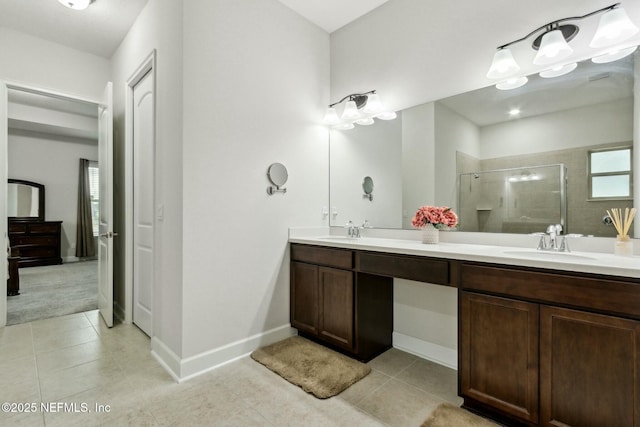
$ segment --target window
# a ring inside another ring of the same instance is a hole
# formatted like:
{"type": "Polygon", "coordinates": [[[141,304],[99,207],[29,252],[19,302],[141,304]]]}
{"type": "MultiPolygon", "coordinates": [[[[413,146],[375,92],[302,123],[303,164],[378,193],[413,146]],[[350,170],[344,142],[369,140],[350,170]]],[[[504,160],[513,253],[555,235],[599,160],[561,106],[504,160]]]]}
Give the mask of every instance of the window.
{"type": "Polygon", "coordinates": [[[98,236],[99,232],[99,173],[98,162],[90,162],[88,169],[89,174],[90,192],[91,201],[92,221],[93,233],[94,237],[98,236]]]}
{"type": "Polygon", "coordinates": [[[589,151],[588,157],[589,167],[589,200],[617,199],[632,199],[632,151],[631,147],[623,147],[621,148],[589,151]]]}

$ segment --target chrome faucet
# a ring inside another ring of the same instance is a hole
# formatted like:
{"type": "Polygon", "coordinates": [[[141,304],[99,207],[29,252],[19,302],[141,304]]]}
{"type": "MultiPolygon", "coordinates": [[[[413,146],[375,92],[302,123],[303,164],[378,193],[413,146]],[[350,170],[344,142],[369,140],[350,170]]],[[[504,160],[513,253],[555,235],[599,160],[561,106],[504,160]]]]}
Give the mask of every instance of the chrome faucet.
{"type": "Polygon", "coordinates": [[[363,230],[367,228],[371,228],[373,227],[369,224],[368,220],[365,220],[361,226],[354,225],[352,221],[350,219],[346,225],[345,224],[345,228],[347,231],[347,237],[354,238],[360,238],[361,236],[361,230],[363,230]]]}
{"type": "Polygon", "coordinates": [[[345,226],[345,228],[347,231],[347,237],[354,238],[359,238],[360,236],[360,230],[358,226],[354,225],[352,221],[350,219],[345,226]]]}
{"type": "Polygon", "coordinates": [[[547,228],[546,233],[533,233],[541,237],[537,246],[537,250],[547,251],[570,252],[570,250],[567,239],[567,236],[561,234],[563,230],[562,224],[550,224],[547,228]]]}

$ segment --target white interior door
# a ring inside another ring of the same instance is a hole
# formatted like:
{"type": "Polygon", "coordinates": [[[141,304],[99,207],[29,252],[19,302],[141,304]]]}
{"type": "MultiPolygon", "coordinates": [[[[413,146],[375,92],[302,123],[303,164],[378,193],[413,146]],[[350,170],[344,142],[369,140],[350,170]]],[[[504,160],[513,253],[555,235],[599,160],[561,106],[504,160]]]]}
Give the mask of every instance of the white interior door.
{"type": "Polygon", "coordinates": [[[153,74],[150,70],[133,88],[133,188],[134,204],[133,221],[134,225],[133,248],[133,322],[148,335],[152,335],[153,278],[154,240],[154,152],[155,148],[154,121],[154,89],[153,74]]]}
{"type": "MultiPolygon", "coordinates": [[[[7,221],[6,199],[8,171],[7,173],[8,141],[7,92],[7,88],[4,82],[0,81],[0,153],[4,153],[0,162],[0,202],[0,225],[1,235],[4,236],[0,245],[1,252],[5,254],[8,237],[7,232],[7,221]]],[[[0,256],[0,327],[6,325],[7,315],[6,305],[7,263],[7,256],[0,256]]]]}
{"type": "Polygon", "coordinates": [[[99,294],[98,299],[99,311],[107,326],[113,327],[113,239],[115,235],[113,231],[113,84],[108,82],[103,97],[99,106],[99,193],[100,207],[98,251],[99,263],[99,294]]]}

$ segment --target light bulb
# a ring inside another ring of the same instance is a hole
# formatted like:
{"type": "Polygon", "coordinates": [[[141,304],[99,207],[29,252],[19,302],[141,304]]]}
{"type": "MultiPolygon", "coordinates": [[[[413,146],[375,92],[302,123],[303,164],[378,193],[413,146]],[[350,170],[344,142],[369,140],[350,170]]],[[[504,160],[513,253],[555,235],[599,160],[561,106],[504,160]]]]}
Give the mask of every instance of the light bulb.
{"type": "Polygon", "coordinates": [[[629,55],[634,52],[637,48],[637,46],[633,46],[628,48],[620,49],[614,49],[602,55],[597,56],[592,58],[592,62],[597,63],[606,63],[615,61],[625,57],[629,55]]]}
{"type": "Polygon", "coordinates": [[[568,63],[570,64],[559,65],[543,71],[538,74],[544,78],[551,78],[561,76],[569,73],[577,68],[577,63],[568,63]]]}
{"type": "Polygon", "coordinates": [[[496,83],[496,88],[500,90],[508,90],[515,89],[522,86],[528,82],[528,78],[523,76],[524,77],[517,77],[506,80],[497,84],[496,83]]]}
{"type": "Polygon", "coordinates": [[[396,118],[397,116],[396,112],[390,111],[389,112],[385,112],[377,115],[376,118],[383,120],[392,120],[396,118]]]}
{"type": "Polygon", "coordinates": [[[553,30],[544,34],[537,54],[533,61],[535,65],[547,65],[562,60],[571,54],[573,50],[566,41],[563,34],[560,30],[553,30]]]}
{"type": "Polygon", "coordinates": [[[499,79],[507,77],[516,73],[520,68],[513,57],[511,50],[508,48],[503,48],[496,51],[490,68],[487,74],[487,78],[495,79],[499,79]]]}
{"type": "Polygon", "coordinates": [[[344,110],[341,116],[342,120],[352,120],[357,119],[361,116],[359,112],[356,104],[355,101],[349,100],[345,105],[344,110]]]}

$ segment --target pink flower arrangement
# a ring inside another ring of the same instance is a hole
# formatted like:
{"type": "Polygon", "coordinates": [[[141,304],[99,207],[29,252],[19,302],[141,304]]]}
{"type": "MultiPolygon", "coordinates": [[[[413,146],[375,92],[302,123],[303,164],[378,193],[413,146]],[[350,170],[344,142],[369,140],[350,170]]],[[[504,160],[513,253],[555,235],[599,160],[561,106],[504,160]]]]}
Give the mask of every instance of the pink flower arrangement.
{"type": "Polygon", "coordinates": [[[434,227],[439,229],[444,228],[454,228],[458,223],[458,218],[454,211],[450,208],[445,206],[440,207],[434,206],[421,206],[412,219],[412,226],[419,229],[424,227],[428,224],[432,224],[434,227]]]}

